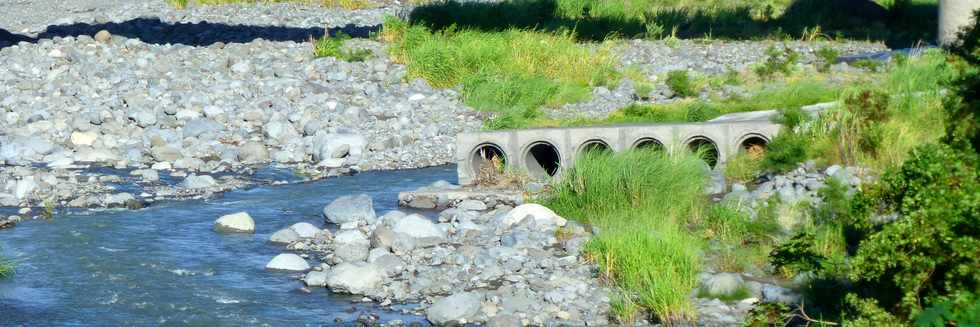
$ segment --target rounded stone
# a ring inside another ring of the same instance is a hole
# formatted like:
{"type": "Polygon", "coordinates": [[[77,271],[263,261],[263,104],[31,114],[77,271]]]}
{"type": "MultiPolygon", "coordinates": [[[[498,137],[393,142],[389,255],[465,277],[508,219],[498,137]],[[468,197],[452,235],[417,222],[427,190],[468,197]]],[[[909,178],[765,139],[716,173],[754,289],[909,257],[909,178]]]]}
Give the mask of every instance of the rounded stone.
{"type": "Polygon", "coordinates": [[[310,266],[303,258],[296,254],[290,253],[284,253],[276,256],[267,264],[265,268],[272,271],[282,271],[301,272],[310,270],[310,266]]]}
{"type": "Polygon", "coordinates": [[[254,233],[255,229],[255,222],[249,214],[245,212],[231,214],[222,216],[214,222],[214,231],[230,233],[254,233]]]}

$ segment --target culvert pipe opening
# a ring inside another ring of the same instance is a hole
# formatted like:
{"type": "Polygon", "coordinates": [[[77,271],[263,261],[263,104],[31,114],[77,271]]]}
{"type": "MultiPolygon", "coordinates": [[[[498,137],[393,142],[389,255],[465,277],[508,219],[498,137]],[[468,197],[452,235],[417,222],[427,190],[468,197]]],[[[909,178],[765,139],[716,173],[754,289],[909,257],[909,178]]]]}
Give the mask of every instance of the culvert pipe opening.
{"type": "Polygon", "coordinates": [[[717,147],[714,142],[709,139],[703,137],[699,137],[691,140],[688,144],[689,150],[699,156],[712,170],[716,166],[719,160],[719,152],[717,147]]]}
{"type": "Polygon", "coordinates": [[[634,144],[633,148],[639,150],[645,150],[660,151],[664,150],[664,145],[659,140],[652,138],[644,138],[639,140],[634,144]]]}
{"type": "Polygon", "coordinates": [[[557,147],[547,142],[537,142],[528,147],[524,160],[527,170],[530,176],[536,178],[545,178],[555,176],[558,172],[561,166],[561,158],[557,147]]]}
{"type": "Polygon", "coordinates": [[[754,159],[761,159],[765,154],[768,143],[768,140],[760,136],[754,136],[754,135],[746,138],[741,142],[740,146],[740,150],[751,158],[754,159]]]}
{"type": "Polygon", "coordinates": [[[599,140],[590,140],[585,142],[580,146],[579,155],[585,155],[590,153],[603,154],[608,154],[612,152],[611,148],[606,142],[599,140]]]}
{"type": "Polygon", "coordinates": [[[507,160],[505,152],[497,144],[486,143],[478,146],[473,149],[470,160],[470,164],[479,181],[488,182],[492,181],[497,175],[503,173],[507,160]]]}

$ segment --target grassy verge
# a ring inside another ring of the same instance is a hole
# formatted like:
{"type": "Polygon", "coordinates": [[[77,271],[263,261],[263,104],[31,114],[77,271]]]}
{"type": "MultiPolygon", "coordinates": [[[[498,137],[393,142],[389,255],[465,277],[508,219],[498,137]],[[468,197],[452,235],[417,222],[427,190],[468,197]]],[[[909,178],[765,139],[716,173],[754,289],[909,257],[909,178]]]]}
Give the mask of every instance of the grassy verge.
{"type": "Polygon", "coordinates": [[[315,58],[328,57],[333,57],[342,60],[352,62],[358,62],[367,60],[372,54],[371,50],[363,49],[349,49],[344,47],[345,42],[350,39],[350,36],[339,32],[336,36],[325,35],[321,38],[312,40],[314,56],[315,58]]]}
{"type": "Polygon", "coordinates": [[[937,50],[930,50],[918,59],[899,59],[889,66],[885,73],[870,75],[848,86],[840,92],[839,101],[842,105],[824,112],[820,117],[791,133],[785,133],[775,139],[769,148],[762,168],[773,171],[783,171],[794,168],[795,164],[809,158],[817,159],[820,165],[838,164],[859,165],[880,170],[897,165],[906,159],[910,150],[918,145],[936,142],[942,134],[945,117],[943,110],[944,86],[952,76],[951,68],[946,64],[946,55],[937,50]]]}
{"type": "Polygon", "coordinates": [[[391,18],[386,21],[382,38],[390,42],[389,52],[394,61],[408,65],[408,78],[421,78],[436,87],[453,87],[461,84],[463,102],[476,109],[497,114],[487,125],[517,127],[513,122],[540,117],[539,107],[556,105],[588,99],[591,94],[591,87],[615,82],[616,76],[614,68],[615,58],[608,45],[577,44],[572,32],[554,34],[518,29],[510,29],[498,32],[487,32],[475,30],[435,30],[391,18]]]}
{"type": "Polygon", "coordinates": [[[690,320],[697,315],[689,297],[697,285],[697,277],[701,264],[701,241],[685,228],[692,218],[700,215],[699,209],[704,203],[702,188],[706,173],[698,156],[691,154],[668,155],[658,151],[636,151],[611,155],[598,153],[584,155],[555,187],[551,196],[544,201],[546,205],[562,215],[596,227],[601,231],[586,247],[587,254],[599,263],[603,276],[622,291],[614,306],[618,318],[624,322],[632,321],[641,308],[653,313],[656,319],[667,322],[690,320]]]}

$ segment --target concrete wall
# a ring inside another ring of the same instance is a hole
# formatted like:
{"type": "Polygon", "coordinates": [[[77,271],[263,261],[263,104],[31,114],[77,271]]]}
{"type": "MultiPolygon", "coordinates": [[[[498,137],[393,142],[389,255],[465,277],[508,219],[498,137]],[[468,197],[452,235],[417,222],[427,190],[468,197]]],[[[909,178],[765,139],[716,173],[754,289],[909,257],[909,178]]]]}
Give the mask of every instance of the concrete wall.
{"type": "Polygon", "coordinates": [[[654,140],[672,151],[687,149],[691,143],[697,140],[707,140],[718,149],[718,167],[742,149],[742,144],[748,139],[754,138],[768,143],[779,131],[780,126],[766,121],[754,122],[719,122],[596,127],[539,129],[473,133],[460,134],[457,138],[457,149],[456,160],[458,164],[459,180],[461,184],[471,184],[475,179],[482,161],[478,152],[489,147],[500,150],[504,155],[506,164],[510,169],[528,172],[534,177],[547,177],[535,163],[535,159],[527,153],[537,144],[551,145],[557,151],[560,167],[555,177],[560,177],[561,170],[573,166],[575,159],[588,144],[606,144],[612,151],[626,151],[634,148],[645,140],[654,140]]]}
{"type": "Polygon", "coordinates": [[[956,35],[961,29],[972,21],[973,12],[980,9],[980,0],[940,0],[939,13],[939,20],[938,41],[940,45],[948,45],[957,40],[956,35]]]}

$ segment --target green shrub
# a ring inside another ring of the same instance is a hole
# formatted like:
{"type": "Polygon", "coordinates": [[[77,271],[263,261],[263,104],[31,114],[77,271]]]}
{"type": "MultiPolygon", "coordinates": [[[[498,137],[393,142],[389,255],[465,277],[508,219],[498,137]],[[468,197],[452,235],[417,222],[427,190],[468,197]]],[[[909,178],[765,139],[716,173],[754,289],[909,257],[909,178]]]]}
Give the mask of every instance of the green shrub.
{"type": "Polygon", "coordinates": [[[766,58],[764,62],[756,66],[754,70],[759,77],[763,79],[771,79],[775,74],[780,73],[784,75],[787,75],[792,72],[794,66],[799,59],[799,54],[793,49],[784,46],[781,50],[773,46],[766,50],[766,58]]]}
{"type": "Polygon", "coordinates": [[[768,145],[762,163],[762,168],[771,172],[780,173],[795,169],[799,164],[807,159],[807,150],[809,146],[809,140],[808,136],[798,133],[790,131],[779,133],[768,145]]]}
{"type": "Polygon", "coordinates": [[[321,38],[313,40],[313,49],[315,58],[328,57],[333,57],[337,59],[352,62],[358,62],[367,60],[373,53],[367,49],[348,49],[344,47],[345,42],[352,38],[348,35],[343,33],[338,33],[335,36],[325,35],[321,38]]]}
{"type": "Polygon", "coordinates": [[[761,170],[761,163],[764,153],[758,153],[740,152],[726,162],[724,169],[725,174],[732,182],[745,183],[753,181],[759,174],[761,170]]]}
{"type": "Polygon", "coordinates": [[[696,88],[687,70],[675,70],[669,72],[665,81],[666,85],[679,97],[688,97],[697,96],[699,92],[696,88]]]}
{"type": "Polygon", "coordinates": [[[839,51],[831,47],[823,47],[816,52],[817,56],[821,59],[821,61],[818,67],[818,71],[823,72],[829,71],[831,67],[835,64],[840,55],[839,51]]]}

